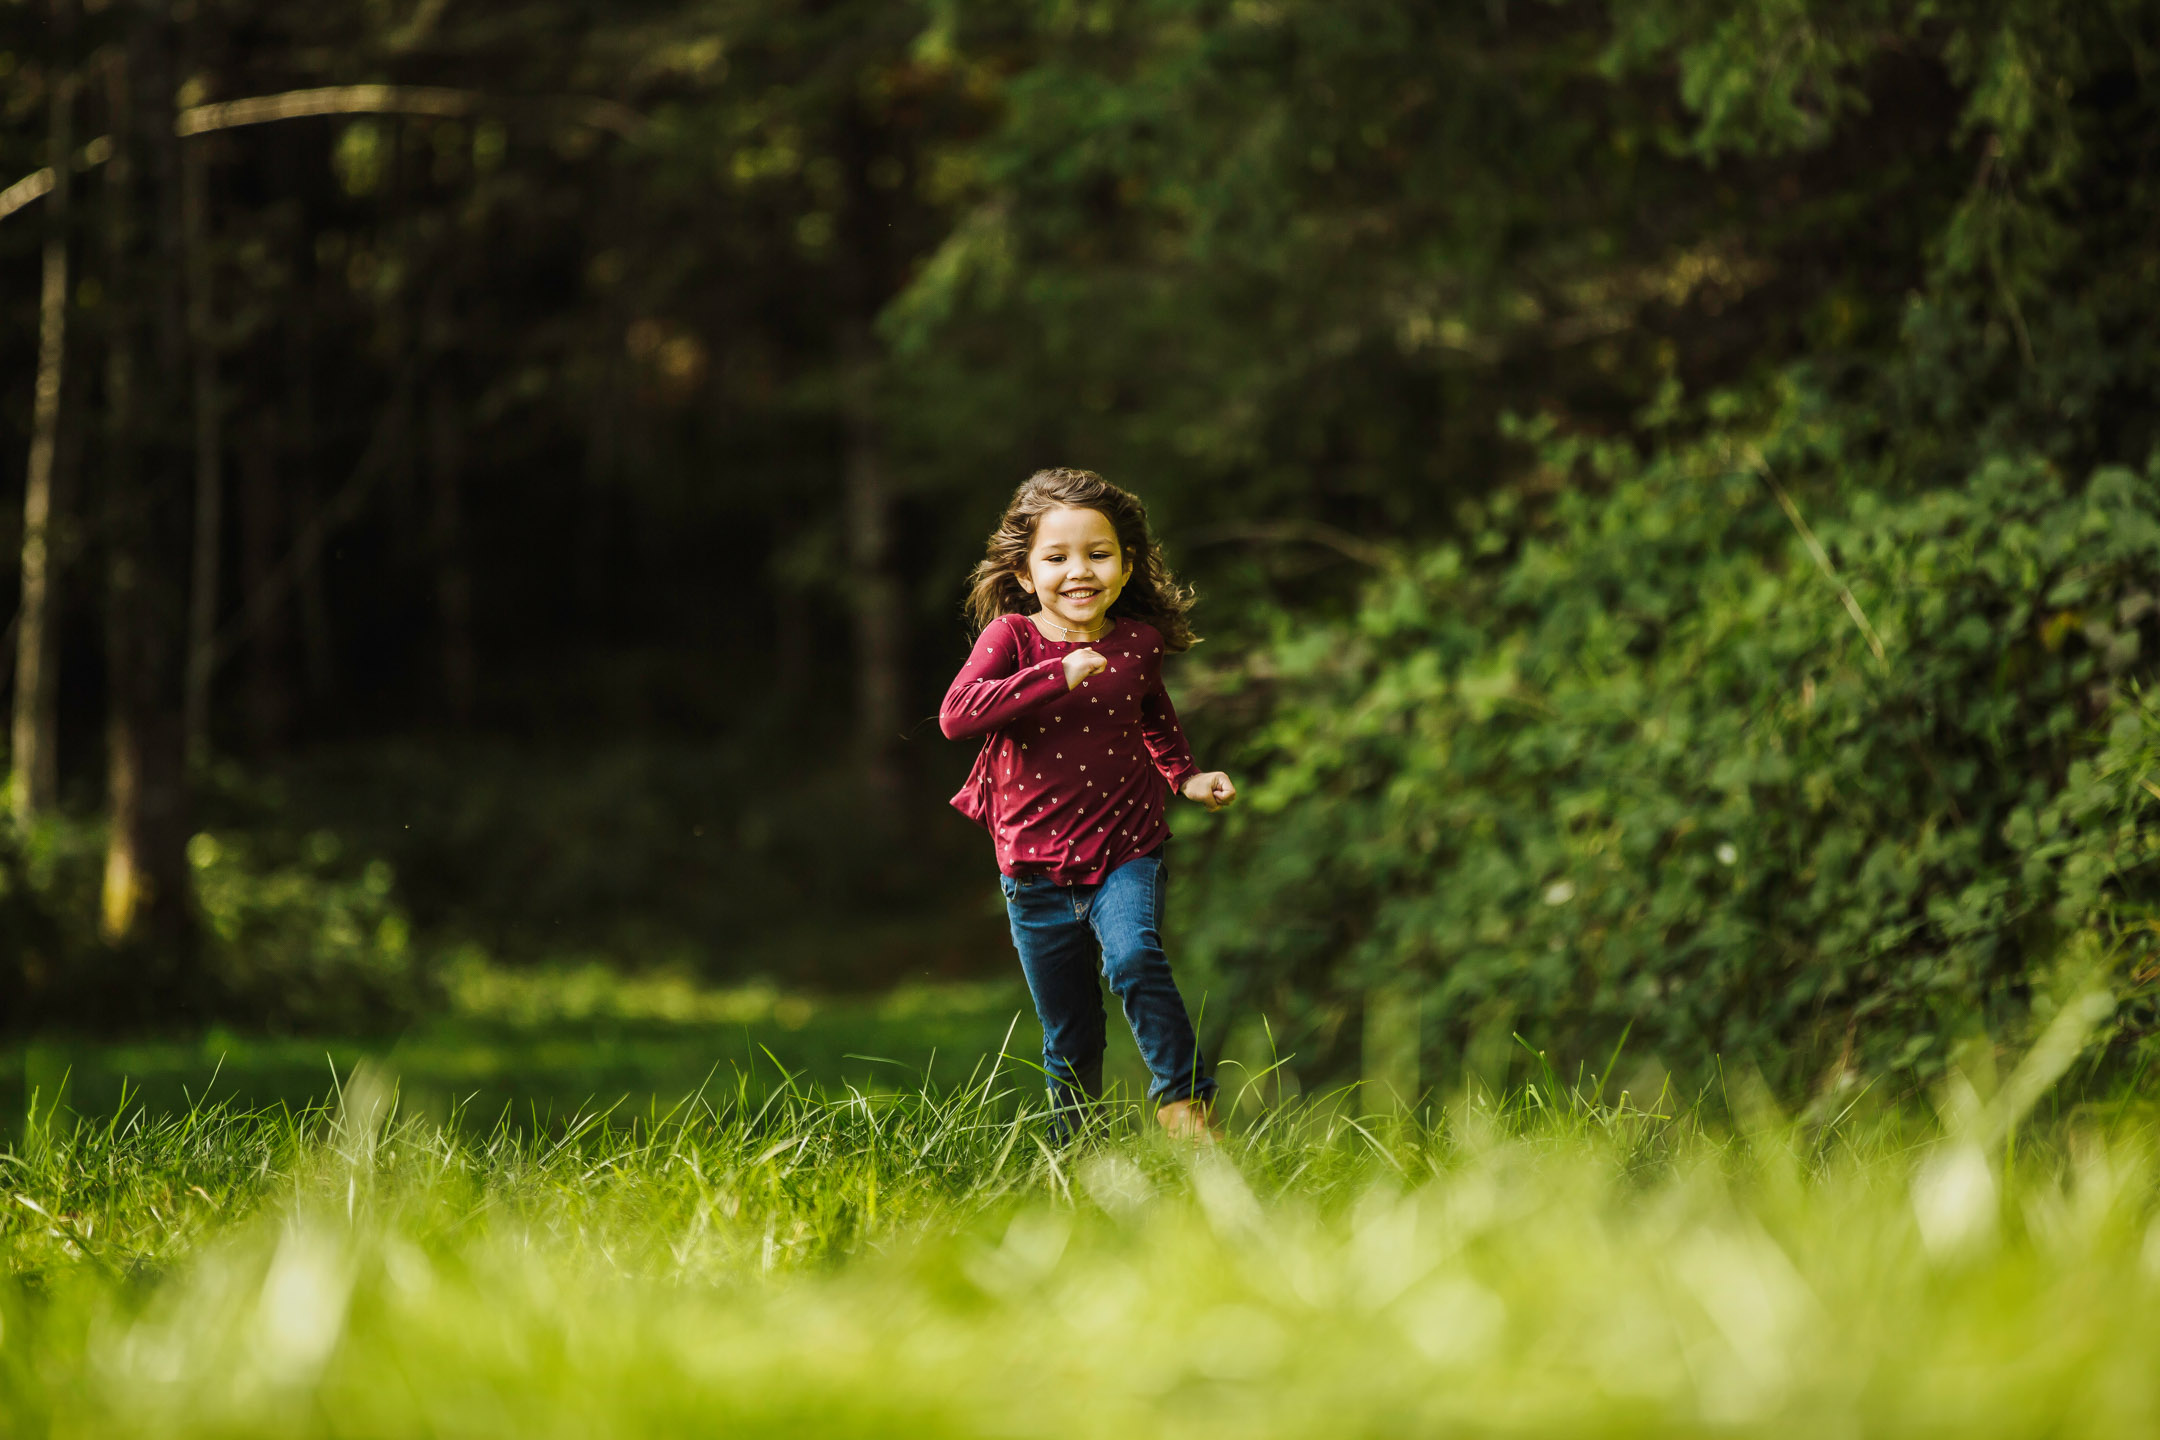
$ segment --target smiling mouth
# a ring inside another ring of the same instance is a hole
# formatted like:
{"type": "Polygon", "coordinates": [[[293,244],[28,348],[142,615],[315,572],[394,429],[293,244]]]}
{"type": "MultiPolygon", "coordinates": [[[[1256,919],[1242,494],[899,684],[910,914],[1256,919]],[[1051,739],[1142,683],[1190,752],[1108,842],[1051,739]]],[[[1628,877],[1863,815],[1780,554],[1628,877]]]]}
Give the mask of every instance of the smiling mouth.
{"type": "Polygon", "coordinates": [[[1060,592],[1062,597],[1070,601],[1085,601],[1100,597],[1102,590],[1090,588],[1081,590],[1071,590],[1060,592]]]}

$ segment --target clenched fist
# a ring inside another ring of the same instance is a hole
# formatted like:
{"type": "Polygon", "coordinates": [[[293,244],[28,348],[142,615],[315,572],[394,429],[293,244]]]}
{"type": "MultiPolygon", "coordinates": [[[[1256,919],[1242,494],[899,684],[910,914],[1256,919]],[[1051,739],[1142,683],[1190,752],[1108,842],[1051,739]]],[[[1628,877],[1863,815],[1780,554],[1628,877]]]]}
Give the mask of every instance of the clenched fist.
{"type": "Polygon", "coordinates": [[[1067,653],[1063,659],[1064,675],[1068,690],[1075,688],[1084,680],[1107,669],[1107,660],[1101,653],[1091,648],[1084,647],[1067,653]]]}
{"type": "Polygon", "coordinates": [[[1181,792],[1187,799],[1203,804],[1212,813],[1233,803],[1237,795],[1236,786],[1224,772],[1204,772],[1195,775],[1186,781],[1181,792]]]}

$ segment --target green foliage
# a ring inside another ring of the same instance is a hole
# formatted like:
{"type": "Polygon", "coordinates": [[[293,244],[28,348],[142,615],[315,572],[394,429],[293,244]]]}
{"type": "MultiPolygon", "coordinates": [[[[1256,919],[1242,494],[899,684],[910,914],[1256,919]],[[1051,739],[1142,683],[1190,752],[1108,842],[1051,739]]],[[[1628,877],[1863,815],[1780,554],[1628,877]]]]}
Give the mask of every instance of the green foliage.
{"type": "Polygon", "coordinates": [[[1933,1073],[1964,1035],[2015,1033],[2077,966],[2102,962],[2127,1000],[2120,1034],[2139,1037],[2154,1023],[2155,639],[2160,637],[2160,461],[2149,416],[2156,298],[2142,233],[2160,178],[2148,156],[2153,15],[2126,6],[1805,6],[1766,2],[1711,14],[1686,3],[1616,7],[1608,74],[1671,79],[1692,116],[1665,139],[1712,174],[1881,136],[1878,156],[1846,156],[1845,196],[1820,195],[1816,236],[1884,223],[1860,196],[1942,162],[1903,150],[1886,75],[1924,53],[1969,176],[1962,195],[1900,208],[1908,285],[1895,320],[1851,278],[1823,289],[1804,352],[1749,381],[1721,374],[1690,398],[1677,377],[1619,426],[1593,424],[1548,402],[1511,432],[1532,458],[1526,475],[1458,512],[1452,543],[1407,547],[1339,621],[1283,620],[1263,654],[1210,676],[1227,732],[1263,779],[1206,860],[1205,901],[1191,932],[1220,986],[1297,1021],[1296,1044],[1322,1069],[1351,1067],[1359,1012],[1375,993],[1426,992],[1427,1049],[1452,1058],[1474,1034],[1516,1027],[1571,1054],[1601,1054],[1624,1033],[1678,1069],[1745,1058],[1789,1082],[1887,1068],[1933,1073]]]}
{"type": "Polygon", "coordinates": [[[1521,516],[1499,503],[1464,548],[1443,548],[1372,584],[1356,617],[1335,626],[1298,628],[1247,669],[1268,706],[1243,758],[1267,777],[1209,857],[1206,905],[1192,935],[1221,975],[1316,1026],[1392,976],[1422,976],[1450,1041],[1499,1016],[1583,1054],[1625,1030],[1675,1066],[1721,1052],[1810,1067],[1837,1056],[1870,1066],[1939,1060],[1962,1026],[2011,1024],[2070,933],[2097,929],[2126,974],[2151,962],[2160,798],[2147,792],[2160,741],[2160,709],[2145,691],[2160,575],[2160,484],[2115,468],[2073,485],[2039,462],[1992,462],[1959,486],[1900,498],[1828,478],[1801,495],[1835,572],[1826,573],[1777,502],[1772,476],[1816,444],[1797,400],[1741,448],[1728,435],[1638,461],[1621,450],[1547,441],[1549,463],[1597,472],[1521,516]]]}
{"type": "MultiPolygon", "coordinates": [[[[317,829],[290,846],[236,831],[199,831],[187,846],[202,934],[202,992],[184,997],[219,1017],[273,1030],[369,1030],[408,1019],[436,1001],[435,982],[415,952],[411,922],[397,897],[395,871],[381,858],[354,860],[337,834],[317,829]]],[[[5,1018],[10,1029],[115,1024],[170,1030],[200,1016],[146,1010],[138,969],[144,957],[109,944],[95,929],[104,847],[104,827],[60,818],[0,841],[0,921],[11,944],[9,978],[16,989],[5,1018]]]]}
{"type": "Polygon", "coordinates": [[[187,847],[215,979],[227,996],[221,1014],[290,1029],[371,1028],[418,1013],[433,1000],[433,984],[413,952],[411,922],[394,897],[395,875],[389,863],[377,857],[356,866],[342,863],[344,846],[332,832],[318,831],[306,838],[301,855],[286,863],[265,863],[243,836],[200,832],[187,847]]]}
{"type": "Polygon", "coordinates": [[[895,374],[895,421],[927,476],[982,472],[984,491],[1054,453],[1124,478],[1190,531],[1267,519],[1320,518],[1367,527],[1427,525],[1499,462],[1487,416],[1513,386],[1551,386],[1587,407],[1607,407],[1656,376],[1656,336],[1626,334],[1628,317],[1668,286],[1672,253],[1717,228],[1724,202],[1638,138],[1653,119],[1642,95],[1598,83],[1602,19],[1593,6],[1545,6],[1512,25],[1501,7],[1408,7],[1382,0],[1206,5],[1180,0],[1119,0],[1100,6],[957,6],[962,44],[1023,59],[1002,87],[1003,122],[967,151],[971,208],[884,316],[886,331],[909,364],[895,374]],[[1632,233],[1631,206],[1651,202],[1670,217],[1656,237],[1632,233]],[[1635,366],[1585,354],[1583,337],[1613,337],[1635,366]]]}
{"type": "MultiPolygon", "coordinates": [[[[1794,1072],[1824,1062],[1933,1068],[1969,1027],[2015,1028],[2072,956],[2103,955],[2147,1024],[2154,509],[2160,11],[2138,0],[1573,0],[1424,7],[1395,0],[935,0],[897,5],[658,1],[626,7],[224,6],[153,39],[216,98],[381,79],[484,91],[475,113],[253,126],[206,149],[242,570],[272,566],[325,502],[347,517],[294,609],[236,651],[210,738],[280,751],[307,652],[312,733],[360,740],[283,767],[305,801],[287,814],[213,813],[199,875],[208,934],[243,1014],[341,1026],[416,977],[402,915],[432,944],[850,985],[1002,962],[995,919],[959,899],[980,840],[916,788],[910,844],[867,813],[840,738],[861,663],[843,628],[882,606],[943,625],[996,497],[1040,463],[1095,464],[1149,496],[1221,655],[1190,715],[1254,768],[1253,807],[1203,859],[1194,940],[1218,1013],[1288,1018],[1304,1063],[1346,1071],[1365,996],[1427,990],[1428,1053],[1512,1024],[1564,1046],[1606,1046],[1626,1027],[1678,1066],[1718,1049],[1794,1072]],[[488,739],[410,742],[438,700],[436,678],[488,739]],[[318,827],[396,867],[396,904],[363,866],[309,858],[318,827]],[[623,109],[605,138],[561,107],[603,97],[623,109]],[[836,503],[845,471],[893,502],[836,503]]],[[[95,856],[0,856],[0,959],[94,952],[95,856]]],[[[68,67],[32,5],[2,16],[14,173],[38,164],[41,94],[68,67]]],[[[83,330],[94,346],[136,302],[84,244],[83,330]]],[[[15,221],[12,354],[29,363],[36,229],[15,221]]],[[[187,467],[179,392],[149,401],[161,465],[187,467]]],[[[925,713],[952,652],[915,636],[912,714],[925,713]]],[[[104,10],[91,42],[131,36],[138,11],[104,10]]]]}
{"type": "MultiPolygon", "coordinates": [[[[715,978],[784,977],[789,985],[846,989],[981,972],[1007,950],[999,926],[980,912],[979,832],[954,816],[894,855],[887,837],[864,820],[855,776],[795,738],[755,732],[692,744],[626,740],[572,749],[489,740],[326,749],[277,769],[278,785],[226,807],[230,828],[269,837],[299,855],[314,829],[326,828],[395,866],[400,898],[438,951],[474,946],[507,964],[592,958],[638,970],[670,966],[715,978]]],[[[929,813],[959,780],[939,773],[922,800],[929,813]]],[[[938,758],[965,766],[958,751],[938,758]]]]}

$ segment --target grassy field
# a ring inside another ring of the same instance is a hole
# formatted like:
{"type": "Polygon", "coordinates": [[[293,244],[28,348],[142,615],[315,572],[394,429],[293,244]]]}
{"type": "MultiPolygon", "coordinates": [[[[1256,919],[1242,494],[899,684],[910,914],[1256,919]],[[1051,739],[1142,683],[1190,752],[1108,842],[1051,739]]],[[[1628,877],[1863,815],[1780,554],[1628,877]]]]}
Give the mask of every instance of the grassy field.
{"type": "Polygon", "coordinates": [[[1045,1148],[1028,1076],[1004,1064],[930,1089],[720,1085],[658,1120],[487,1125],[405,1113],[386,1073],[363,1066],[328,1108],[250,1113],[216,1103],[181,1111],[35,1118],[7,1148],[0,1239],[0,1430],[12,1435],[1027,1436],[2107,1436],[2160,1429],[2160,1165],[2147,1111],[2134,1103],[2013,1128],[2075,1055],[2076,1034],[2037,1047],[1992,1096],[1948,1090],[1939,1122],[1897,1110],[1783,1117],[1757,1098],[1730,1124],[1540,1083],[1498,1102],[1467,1097],[1413,1117],[1357,1117],[1324,1099],[1242,1108],[1220,1148],[1177,1147],[1122,1110],[1079,1148],[1045,1148]]]}
{"type": "MultiPolygon", "coordinates": [[[[445,1013],[400,1033],[373,1037],[251,1036],[222,1031],[119,1042],[52,1037],[0,1049],[0,1136],[15,1133],[33,1092],[87,1116],[113,1113],[125,1092],[155,1115],[182,1112],[205,1100],[222,1100],[240,1109],[305,1108],[334,1097],[335,1077],[363,1063],[396,1079],[404,1113],[441,1120],[456,1109],[467,1122],[490,1126],[507,1112],[527,1125],[601,1107],[645,1115],[668,1109],[709,1084],[731,1093],[741,1081],[763,1090],[794,1076],[814,1086],[914,1090],[956,1081],[988,1054],[1038,1055],[1040,1038],[1023,985],[1013,982],[906,987],[870,997],[788,995],[767,985],[714,989],[671,975],[628,978],[596,966],[528,971],[473,969],[455,976],[445,1013]]],[[[1144,1071],[1127,1035],[1120,1034],[1110,1060],[1113,1077],[1144,1085],[1144,1071]]]]}

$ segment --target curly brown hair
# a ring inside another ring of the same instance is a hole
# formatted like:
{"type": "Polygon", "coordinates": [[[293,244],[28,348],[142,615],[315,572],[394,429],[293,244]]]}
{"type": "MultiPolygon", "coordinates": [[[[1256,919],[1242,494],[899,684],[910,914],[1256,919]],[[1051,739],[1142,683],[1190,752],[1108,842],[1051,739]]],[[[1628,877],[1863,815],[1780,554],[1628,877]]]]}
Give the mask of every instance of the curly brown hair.
{"type": "Polygon", "coordinates": [[[977,632],[1007,614],[1030,614],[1040,608],[1040,602],[1019,584],[1041,515],[1060,508],[1093,509],[1110,521],[1132,573],[1110,613],[1113,617],[1137,619],[1158,630],[1168,651],[1183,651],[1198,641],[1188,618],[1195,596],[1174,577],[1148,527],[1145,506],[1136,496],[1090,471],[1066,468],[1040,469],[1020,485],[987,543],[985,557],[973,569],[965,610],[977,632]]]}

